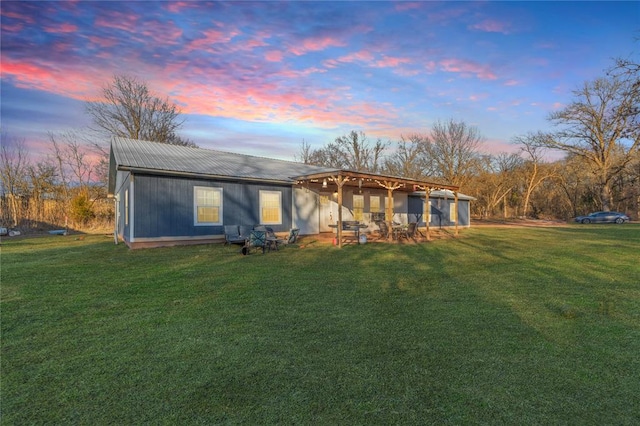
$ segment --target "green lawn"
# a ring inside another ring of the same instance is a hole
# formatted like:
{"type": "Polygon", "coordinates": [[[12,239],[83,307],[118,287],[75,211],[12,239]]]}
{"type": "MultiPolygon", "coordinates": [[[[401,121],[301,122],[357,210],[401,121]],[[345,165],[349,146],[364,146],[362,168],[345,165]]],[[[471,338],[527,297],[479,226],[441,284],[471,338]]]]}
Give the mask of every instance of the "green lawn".
{"type": "Polygon", "coordinates": [[[217,245],[166,248],[132,251],[104,236],[61,236],[1,241],[1,327],[2,331],[1,402],[3,424],[449,424],[509,424],[636,425],[640,417],[640,224],[539,228],[473,228],[461,231],[460,238],[413,245],[371,244],[338,248],[318,242],[270,253],[243,256],[217,245]]]}

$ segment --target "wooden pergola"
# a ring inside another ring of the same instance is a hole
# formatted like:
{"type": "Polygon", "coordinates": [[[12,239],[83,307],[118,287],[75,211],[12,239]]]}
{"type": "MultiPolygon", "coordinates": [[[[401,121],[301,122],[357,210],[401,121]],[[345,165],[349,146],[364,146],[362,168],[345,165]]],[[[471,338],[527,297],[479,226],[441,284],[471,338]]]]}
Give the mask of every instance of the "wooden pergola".
{"type": "MultiPolygon", "coordinates": [[[[393,193],[396,191],[412,193],[418,191],[425,191],[428,202],[430,193],[435,190],[449,190],[453,192],[456,207],[458,203],[458,193],[459,187],[422,180],[346,170],[333,170],[324,172],[295,177],[296,183],[318,191],[335,187],[337,191],[338,214],[337,233],[338,245],[342,248],[342,236],[343,220],[342,216],[343,200],[343,187],[350,187],[361,189],[386,189],[387,193],[385,213],[385,219],[390,229],[392,228],[393,206],[393,193]]],[[[456,213],[455,222],[455,235],[458,236],[458,216],[456,213]]],[[[426,217],[426,235],[429,240],[429,221],[426,217]]]]}

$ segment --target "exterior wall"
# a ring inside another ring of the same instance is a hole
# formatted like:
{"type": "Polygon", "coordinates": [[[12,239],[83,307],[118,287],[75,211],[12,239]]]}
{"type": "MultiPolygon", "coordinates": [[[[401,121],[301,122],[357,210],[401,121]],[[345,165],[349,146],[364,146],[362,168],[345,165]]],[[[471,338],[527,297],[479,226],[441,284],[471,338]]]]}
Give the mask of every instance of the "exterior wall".
{"type": "MultiPolygon", "coordinates": [[[[224,237],[224,225],[245,225],[252,226],[260,223],[260,190],[280,191],[282,195],[281,224],[269,225],[276,232],[287,232],[292,226],[292,190],[290,186],[202,180],[198,179],[136,174],[130,181],[129,185],[123,185],[122,195],[125,188],[129,187],[129,226],[124,226],[124,239],[130,246],[164,242],[175,243],[222,241],[224,237]],[[222,225],[214,226],[194,225],[194,190],[195,186],[218,188],[222,188],[222,225]]],[[[121,222],[124,222],[125,204],[123,194],[121,202],[121,222]]]]}
{"type": "Polygon", "coordinates": [[[130,189],[131,177],[130,173],[121,171],[117,173],[115,196],[116,198],[116,222],[115,226],[118,237],[126,242],[129,242],[130,228],[130,221],[126,220],[127,216],[126,207],[130,205],[130,201],[126,197],[130,196],[131,192],[130,189]]]}
{"type": "MultiPolygon", "coordinates": [[[[431,203],[431,217],[430,226],[439,227],[446,227],[455,226],[455,222],[450,220],[451,206],[454,202],[453,198],[430,197],[431,203]]],[[[424,197],[409,196],[409,221],[417,221],[419,226],[426,226],[424,215],[424,197]]],[[[458,199],[458,225],[465,227],[470,226],[470,201],[458,199]]]]}
{"type": "Polygon", "coordinates": [[[293,191],[293,201],[292,205],[293,221],[292,227],[300,229],[300,235],[312,235],[320,233],[319,219],[319,194],[304,188],[296,187],[293,191]]]}

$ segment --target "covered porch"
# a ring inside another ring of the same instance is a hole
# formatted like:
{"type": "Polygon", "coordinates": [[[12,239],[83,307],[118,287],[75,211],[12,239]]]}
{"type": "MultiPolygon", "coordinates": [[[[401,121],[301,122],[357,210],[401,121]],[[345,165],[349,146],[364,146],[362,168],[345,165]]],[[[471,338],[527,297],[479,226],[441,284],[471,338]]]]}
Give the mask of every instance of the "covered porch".
{"type": "MultiPolygon", "coordinates": [[[[394,200],[400,198],[407,199],[408,195],[418,192],[424,192],[428,204],[429,196],[433,191],[442,190],[452,194],[454,205],[458,205],[458,187],[428,181],[346,170],[336,170],[295,177],[297,186],[310,190],[318,194],[331,193],[337,206],[336,219],[330,216],[332,220],[332,227],[335,231],[337,239],[337,245],[342,248],[345,223],[357,221],[366,209],[368,221],[377,223],[384,222],[388,230],[394,229],[394,200]],[[345,209],[352,214],[345,219],[345,209]]],[[[430,221],[428,217],[424,220],[426,229],[424,236],[427,240],[431,239],[430,221]]],[[[454,235],[458,235],[458,218],[456,214],[453,218],[454,235]]],[[[388,232],[388,241],[393,241],[393,232],[388,232]]],[[[406,222],[410,221],[408,211],[404,211],[407,216],[406,222]]]]}

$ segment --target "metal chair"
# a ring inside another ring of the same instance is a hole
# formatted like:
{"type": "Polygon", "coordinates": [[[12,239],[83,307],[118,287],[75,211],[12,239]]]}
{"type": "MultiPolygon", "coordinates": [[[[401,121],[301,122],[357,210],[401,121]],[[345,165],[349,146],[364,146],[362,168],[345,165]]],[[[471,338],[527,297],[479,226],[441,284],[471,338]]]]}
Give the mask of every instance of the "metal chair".
{"type": "Polygon", "coordinates": [[[295,244],[297,241],[299,234],[299,230],[298,228],[295,228],[291,229],[288,236],[286,240],[286,244],[295,244]]]}
{"type": "Polygon", "coordinates": [[[257,249],[261,248],[263,253],[264,254],[268,245],[266,237],[266,232],[258,230],[251,230],[248,242],[246,246],[248,253],[251,248],[257,249]]]}
{"type": "Polygon", "coordinates": [[[379,239],[388,239],[389,235],[389,228],[386,222],[384,221],[379,221],[377,224],[379,228],[378,232],[379,234],[379,239]]]}
{"type": "Polygon", "coordinates": [[[415,240],[416,236],[417,228],[417,224],[416,222],[413,222],[409,223],[407,228],[402,230],[402,231],[399,235],[399,237],[415,240]]]}
{"type": "Polygon", "coordinates": [[[225,242],[225,246],[231,246],[232,244],[245,245],[246,241],[246,237],[240,235],[238,225],[225,225],[224,228],[225,242]]]}

